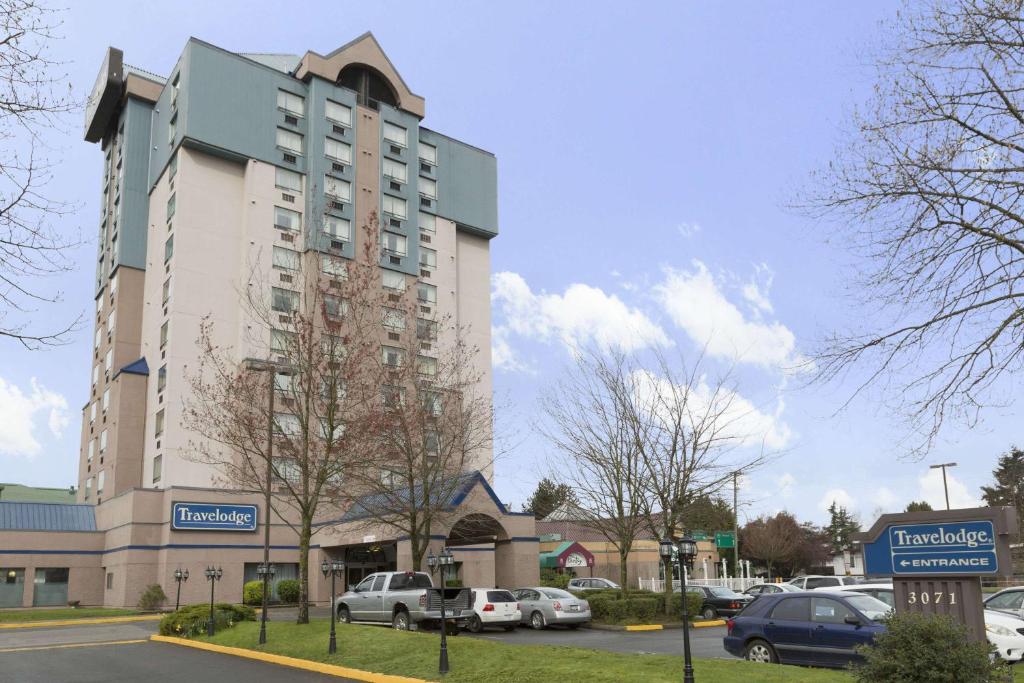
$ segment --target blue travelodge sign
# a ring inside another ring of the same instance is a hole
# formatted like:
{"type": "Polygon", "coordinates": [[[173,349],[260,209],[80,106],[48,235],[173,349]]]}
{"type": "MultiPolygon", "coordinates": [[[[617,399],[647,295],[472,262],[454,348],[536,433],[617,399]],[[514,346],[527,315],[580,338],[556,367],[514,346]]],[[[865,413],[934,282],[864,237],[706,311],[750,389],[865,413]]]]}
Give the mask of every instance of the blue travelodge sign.
{"type": "Polygon", "coordinates": [[[999,570],[997,547],[999,541],[993,522],[989,520],[952,521],[890,525],[872,542],[864,543],[865,570],[868,575],[977,575],[996,574],[999,570]]]}
{"type": "Polygon", "coordinates": [[[258,506],[247,504],[217,504],[190,502],[175,502],[172,504],[171,529],[176,530],[227,531],[251,532],[256,531],[258,522],[258,506]]]}

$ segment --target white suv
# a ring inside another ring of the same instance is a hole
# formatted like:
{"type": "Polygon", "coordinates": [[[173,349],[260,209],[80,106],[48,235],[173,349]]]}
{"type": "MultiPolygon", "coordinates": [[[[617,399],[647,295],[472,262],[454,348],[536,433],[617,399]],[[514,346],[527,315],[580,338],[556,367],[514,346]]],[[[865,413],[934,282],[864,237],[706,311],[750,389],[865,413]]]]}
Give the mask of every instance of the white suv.
{"type": "Polygon", "coordinates": [[[472,589],[471,595],[474,614],[467,622],[467,629],[473,633],[479,633],[486,627],[502,627],[507,631],[513,631],[519,624],[522,617],[520,606],[515,597],[508,590],[494,589],[472,589]]]}
{"type": "Polygon", "coordinates": [[[856,576],[839,576],[817,575],[811,575],[807,576],[799,576],[787,582],[803,590],[812,590],[820,588],[833,588],[843,586],[850,586],[865,583],[864,577],[856,576]]]}

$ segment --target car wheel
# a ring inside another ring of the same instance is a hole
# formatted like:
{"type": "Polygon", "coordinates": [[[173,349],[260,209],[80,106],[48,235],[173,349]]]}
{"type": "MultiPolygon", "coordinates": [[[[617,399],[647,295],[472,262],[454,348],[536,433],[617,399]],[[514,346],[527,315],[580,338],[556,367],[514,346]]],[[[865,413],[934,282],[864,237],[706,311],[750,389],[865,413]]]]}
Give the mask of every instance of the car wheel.
{"type": "Polygon", "coordinates": [[[483,629],[483,625],[481,620],[478,615],[474,615],[469,621],[467,625],[467,630],[473,633],[480,633],[483,629]]]}
{"type": "Polygon", "coordinates": [[[409,630],[409,616],[407,612],[403,610],[399,610],[393,615],[392,626],[395,630],[401,630],[405,631],[409,630]]]}
{"type": "Polygon", "coordinates": [[[531,616],[530,620],[530,624],[533,629],[538,630],[543,630],[546,626],[546,621],[543,614],[539,611],[535,611],[531,616]]]}
{"type": "Polygon", "coordinates": [[[710,620],[715,619],[718,615],[714,608],[709,606],[704,608],[702,612],[702,617],[706,620],[710,620]]]}
{"type": "Polygon", "coordinates": [[[744,658],[749,661],[759,663],[778,663],[777,656],[772,646],[767,642],[763,640],[753,640],[745,647],[744,658]]]}
{"type": "Polygon", "coordinates": [[[342,605],[338,607],[337,614],[337,618],[338,622],[343,623],[351,623],[351,615],[349,610],[346,605],[342,605]]]}

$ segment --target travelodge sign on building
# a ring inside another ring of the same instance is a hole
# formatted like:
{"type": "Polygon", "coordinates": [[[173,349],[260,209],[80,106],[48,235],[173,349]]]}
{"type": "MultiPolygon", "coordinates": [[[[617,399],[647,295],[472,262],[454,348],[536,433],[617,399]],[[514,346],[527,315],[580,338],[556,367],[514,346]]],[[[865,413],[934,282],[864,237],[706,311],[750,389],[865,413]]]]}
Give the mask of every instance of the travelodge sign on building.
{"type": "Polygon", "coordinates": [[[171,527],[175,530],[232,531],[252,532],[256,531],[258,522],[258,506],[249,504],[217,504],[190,502],[173,502],[172,507],[171,527]]]}

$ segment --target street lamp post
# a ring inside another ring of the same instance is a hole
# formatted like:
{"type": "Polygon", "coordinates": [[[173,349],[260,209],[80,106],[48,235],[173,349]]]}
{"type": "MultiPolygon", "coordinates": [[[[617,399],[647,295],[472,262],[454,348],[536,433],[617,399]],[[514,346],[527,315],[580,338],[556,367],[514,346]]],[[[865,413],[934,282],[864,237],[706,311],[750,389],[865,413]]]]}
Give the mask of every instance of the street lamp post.
{"type": "Polygon", "coordinates": [[[179,568],[175,570],[173,575],[177,585],[176,603],[175,612],[180,608],[180,600],[181,586],[182,582],[187,582],[189,576],[189,572],[187,568],[183,570],[179,568]]]}
{"type": "Polygon", "coordinates": [[[684,649],[684,683],[694,683],[694,678],[691,655],[689,632],[686,579],[685,567],[690,566],[697,554],[697,544],[691,537],[685,537],[675,543],[670,539],[662,539],[659,543],[659,555],[665,559],[670,559],[675,548],[680,567],[684,649]]]}
{"type": "Polygon", "coordinates": [[[208,581],[210,581],[211,587],[210,614],[208,624],[208,636],[212,637],[215,633],[214,618],[214,595],[216,582],[220,580],[224,572],[221,567],[214,568],[213,566],[208,566],[205,571],[205,575],[208,581]]]}
{"type": "Polygon", "coordinates": [[[268,563],[261,563],[257,568],[257,575],[263,583],[263,610],[261,616],[261,620],[259,636],[259,644],[266,644],[266,633],[267,609],[269,590],[269,583],[273,578],[276,573],[276,568],[274,564],[268,563]]]}
{"type": "Polygon", "coordinates": [[[941,469],[942,471],[943,483],[946,508],[949,511],[950,507],[946,472],[947,468],[957,466],[957,462],[950,462],[952,463],[947,463],[932,465],[931,464],[930,469],[941,469]]]}
{"type": "Polygon", "coordinates": [[[325,558],[321,564],[321,570],[325,578],[330,574],[331,580],[331,599],[330,603],[331,615],[330,635],[329,644],[329,654],[336,654],[336,624],[337,612],[334,605],[335,601],[335,587],[336,577],[343,576],[345,568],[345,563],[340,560],[331,560],[330,562],[325,558]]]}
{"type": "Polygon", "coordinates": [[[441,601],[441,639],[439,663],[439,673],[443,675],[449,673],[449,667],[446,634],[447,628],[445,590],[449,570],[454,564],[454,558],[450,550],[446,546],[438,556],[434,556],[432,551],[428,554],[427,563],[432,575],[439,569],[441,577],[441,587],[440,591],[441,601]]]}

